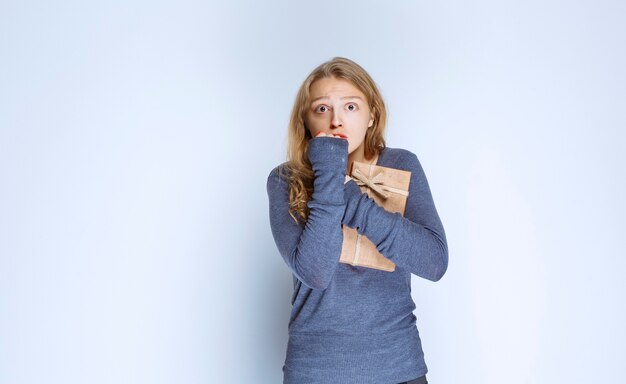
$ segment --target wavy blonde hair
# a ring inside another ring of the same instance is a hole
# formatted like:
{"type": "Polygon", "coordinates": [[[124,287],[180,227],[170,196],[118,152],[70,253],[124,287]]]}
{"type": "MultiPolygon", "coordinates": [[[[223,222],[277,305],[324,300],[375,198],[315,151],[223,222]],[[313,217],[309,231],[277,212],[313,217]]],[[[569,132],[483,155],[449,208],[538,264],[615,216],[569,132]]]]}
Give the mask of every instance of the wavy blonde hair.
{"type": "Polygon", "coordinates": [[[343,57],[335,57],[320,65],[312,71],[299,88],[292,110],[288,130],[288,147],[287,152],[288,162],[286,168],[288,174],[289,188],[290,215],[297,221],[305,222],[309,214],[308,203],[312,196],[314,175],[311,164],[308,158],[308,144],[312,136],[305,124],[305,119],[310,103],[310,86],[319,79],[332,77],[349,81],[365,95],[370,109],[374,116],[373,126],[367,129],[364,141],[364,157],[369,159],[378,154],[385,146],[384,133],[387,119],[385,104],[376,84],[367,72],[355,62],[343,57]]]}

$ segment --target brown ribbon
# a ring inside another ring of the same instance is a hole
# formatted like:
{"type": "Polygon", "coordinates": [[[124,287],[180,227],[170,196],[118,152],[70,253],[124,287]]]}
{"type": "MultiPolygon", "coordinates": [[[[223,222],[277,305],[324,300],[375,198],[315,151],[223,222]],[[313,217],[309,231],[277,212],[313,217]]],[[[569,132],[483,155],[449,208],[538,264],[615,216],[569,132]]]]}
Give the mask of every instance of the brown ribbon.
{"type": "Polygon", "coordinates": [[[405,196],[409,195],[408,191],[406,191],[396,188],[391,187],[384,184],[385,179],[384,175],[384,171],[381,171],[369,178],[365,175],[357,168],[353,170],[352,175],[355,179],[356,183],[360,186],[366,185],[385,199],[387,199],[390,195],[386,192],[391,192],[405,196]]]}
{"type": "Polygon", "coordinates": [[[385,172],[381,171],[369,178],[365,175],[357,168],[352,172],[352,176],[356,179],[356,183],[360,186],[366,185],[371,189],[376,192],[380,195],[385,199],[389,198],[389,194],[383,189],[384,185],[384,173],[385,172]]]}

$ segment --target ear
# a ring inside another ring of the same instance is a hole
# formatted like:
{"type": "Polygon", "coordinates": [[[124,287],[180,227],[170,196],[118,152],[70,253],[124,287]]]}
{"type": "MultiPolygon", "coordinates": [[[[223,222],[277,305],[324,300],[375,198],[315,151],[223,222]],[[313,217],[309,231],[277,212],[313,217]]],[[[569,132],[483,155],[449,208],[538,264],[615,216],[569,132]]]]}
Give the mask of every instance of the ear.
{"type": "Polygon", "coordinates": [[[368,128],[371,128],[373,126],[374,122],[374,115],[372,112],[370,115],[370,120],[368,124],[368,128]]]}

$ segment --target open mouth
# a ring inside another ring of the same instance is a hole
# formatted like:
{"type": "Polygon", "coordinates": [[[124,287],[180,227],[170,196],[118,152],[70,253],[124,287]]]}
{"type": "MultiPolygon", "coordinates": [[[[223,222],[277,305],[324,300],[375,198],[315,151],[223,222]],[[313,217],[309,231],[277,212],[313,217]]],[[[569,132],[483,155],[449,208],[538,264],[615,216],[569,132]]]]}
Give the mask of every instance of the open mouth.
{"type": "Polygon", "coordinates": [[[347,136],[346,136],[342,134],[336,133],[332,135],[340,137],[346,139],[347,139],[347,136]]]}

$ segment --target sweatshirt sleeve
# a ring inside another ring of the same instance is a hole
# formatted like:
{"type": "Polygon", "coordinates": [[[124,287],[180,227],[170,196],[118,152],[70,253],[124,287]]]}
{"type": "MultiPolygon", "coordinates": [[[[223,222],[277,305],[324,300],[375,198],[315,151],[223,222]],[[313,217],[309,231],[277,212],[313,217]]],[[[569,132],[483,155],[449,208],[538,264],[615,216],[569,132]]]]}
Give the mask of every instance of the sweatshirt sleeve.
{"type": "Polygon", "coordinates": [[[308,205],[310,212],[305,224],[298,223],[289,215],[289,185],[287,179],[281,176],[278,167],[271,172],[267,181],[267,191],[269,199],[269,213],[271,230],[279,252],[296,277],[309,288],[325,290],[332,279],[339,261],[343,239],[341,224],[345,206],[344,195],[344,183],[347,164],[348,144],[346,140],[328,137],[310,139],[308,152],[314,173],[313,193],[308,205]]]}
{"type": "Polygon", "coordinates": [[[445,274],[448,264],[448,251],[447,242],[443,226],[437,213],[425,174],[416,155],[408,151],[404,151],[403,159],[396,168],[411,171],[411,178],[404,218],[401,214],[388,212],[366,194],[362,192],[354,180],[350,180],[345,184],[346,208],[342,223],[364,235],[375,244],[379,252],[399,266],[409,270],[414,274],[432,281],[438,281],[445,274]]]}

